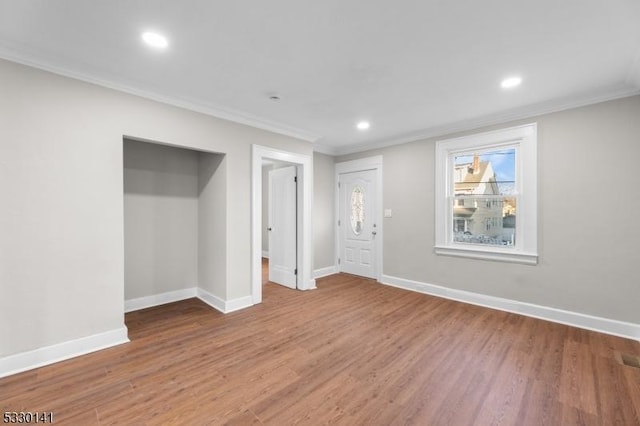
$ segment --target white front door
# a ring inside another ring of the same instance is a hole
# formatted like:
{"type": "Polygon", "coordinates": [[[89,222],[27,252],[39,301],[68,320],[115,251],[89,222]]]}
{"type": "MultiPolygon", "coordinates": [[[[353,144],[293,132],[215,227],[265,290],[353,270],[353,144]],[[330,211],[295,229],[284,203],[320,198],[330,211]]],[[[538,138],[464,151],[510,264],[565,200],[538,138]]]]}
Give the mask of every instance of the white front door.
{"type": "Polygon", "coordinates": [[[340,250],[339,268],[343,272],[371,278],[377,278],[376,251],[377,218],[376,205],[376,169],[356,172],[344,173],[339,174],[339,228],[340,250]]]}
{"type": "Polygon", "coordinates": [[[297,189],[296,166],[290,166],[269,171],[269,199],[268,203],[269,215],[268,231],[269,239],[269,281],[283,285],[290,288],[296,289],[297,259],[297,189]]]}

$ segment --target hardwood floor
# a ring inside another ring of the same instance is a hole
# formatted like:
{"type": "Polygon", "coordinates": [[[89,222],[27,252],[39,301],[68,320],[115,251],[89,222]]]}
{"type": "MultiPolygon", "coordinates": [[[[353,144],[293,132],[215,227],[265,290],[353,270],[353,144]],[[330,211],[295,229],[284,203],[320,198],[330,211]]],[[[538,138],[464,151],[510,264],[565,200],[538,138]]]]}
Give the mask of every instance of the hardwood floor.
{"type": "Polygon", "coordinates": [[[459,303],[381,285],[369,280],[341,274],[317,280],[318,290],[298,292],[268,282],[264,287],[263,304],[224,316],[195,298],[127,314],[130,343],[0,380],[0,405],[4,411],[54,411],[55,424],[87,425],[92,424],[312,424],[381,425],[404,424],[435,425],[534,425],[605,424],[640,425],[640,369],[619,364],[615,359],[616,351],[640,355],[640,343],[494,310],[459,303]]]}

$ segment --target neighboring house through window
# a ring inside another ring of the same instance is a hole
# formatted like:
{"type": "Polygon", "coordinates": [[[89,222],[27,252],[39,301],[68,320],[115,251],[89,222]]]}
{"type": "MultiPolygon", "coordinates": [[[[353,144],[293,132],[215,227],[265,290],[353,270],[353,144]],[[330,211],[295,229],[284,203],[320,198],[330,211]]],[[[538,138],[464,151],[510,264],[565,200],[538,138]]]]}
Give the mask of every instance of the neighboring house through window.
{"type": "Polygon", "coordinates": [[[536,123],[436,142],[436,239],[435,250],[437,254],[458,256],[532,264],[537,264],[537,134],[536,123]]]}

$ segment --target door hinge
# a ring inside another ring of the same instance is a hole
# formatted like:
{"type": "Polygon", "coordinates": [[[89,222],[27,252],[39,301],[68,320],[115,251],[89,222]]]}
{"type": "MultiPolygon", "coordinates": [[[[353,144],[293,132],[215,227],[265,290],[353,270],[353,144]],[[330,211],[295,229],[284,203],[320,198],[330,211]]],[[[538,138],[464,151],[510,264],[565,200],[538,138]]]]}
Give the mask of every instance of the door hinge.
{"type": "Polygon", "coordinates": [[[341,260],[342,259],[338,258],[338,264],[341,264],[341,260]]]}
{"type": "Polygon", "coordinates": [[[338,220],[338,226],[341,226],[341,222],[342,221],[338,220]]]}
{"type": "Polygon", "coordinates": [[[297,182],[297,176],[294,176],[294,182],[298,183],[297,182]]]}
{"type": "Polygon", "coordinates": [[[338,188],[340,188],[341,184],[342,183],[338,182],[338,188]]]}
{"type": "Polygon", "coordinates": [[[297,275],[298,271],[296,268],[294,271],[294,275],[297,275]]]}

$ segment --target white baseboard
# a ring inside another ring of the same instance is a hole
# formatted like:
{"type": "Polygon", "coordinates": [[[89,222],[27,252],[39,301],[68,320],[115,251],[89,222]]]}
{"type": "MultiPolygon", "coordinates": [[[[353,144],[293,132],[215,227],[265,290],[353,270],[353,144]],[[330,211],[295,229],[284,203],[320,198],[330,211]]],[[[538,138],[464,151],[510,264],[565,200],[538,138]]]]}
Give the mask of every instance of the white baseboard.
{"type": "Polygon", "coordinates": [[[269,258],[269,251],[263,250],[262,253],[262,257],[265,258],[269,258]]]}
{"type": "MultiPolygon", "coordinates": [[[[0,358],[0,378],[54,363],[129,342],[126,325],[121,328],[45,347],[0,358]]],[[[176,301],[197,297],[220,312],[228,313],[252,306],[254,302],[250,296],[225,301],[202,289],[194,287],[125,301],[125,312],[133,311],[176,301]]]]}
{"type": "Polygon", "coordinates": [[[196,287],[183,289],[159,294],[127,300],[125,302],[125,313],[169,303],[196,297],[197,293],[196,287]]]}
{"type": "Polygon", "coordinates": [[[225,312],[225,301],[222,299],[198,287],[197,292],[197,297],[205,303],[209,305],[215,309],[223,313],[225,312]]]}
{"type": "Polygon", "coordinates": [[[196,297],[222,313],[228,313],[248,307],[253,306],[253,301],[251,296],[234,299],[226,301],[200,288],[192,287],[193,288],[184,289],[125,301],[125,312],[129,312],[178,301],[196,297]]]}
{"type": "Polygon", "coordinates": [[[25,352],[0,358],[0,377],[3,377],[51,364],[121,344],[129,342],[126,325],[123,327],[105,332],[25,352]]]}
{"type": "Polygon", "coordinates": [[[381,283],[387,285],[462,302],[519,314],[545,320],[603,333],[636,340],[640,340],[640,324],[631,323],[583,314],[565,310],[480,294],[396,277],[383,275],[381,283]]]}
{"type": "Polygon", "coordinates": [[[197,292],[197,297],[205,303],[211,306],[215,309],[223,313],[228,313],[253,306],[253,301],[252,296],[248,296],[227,301],[226,301],[198,287],[197,292]]]}
{"type": "Polygon", "coordinates": [[[334,265],[332,266],[316,269],[313,274],[314,278],[321,278],[327,276],[332,275],[337,273],[337,267],[334,265]]]}
{"type": "Polygon", "coordinates": [[[226,301],[225,308],[225,313],[229,313],[232,312],[253,306],[253,300],[252,296],[247,296],[239,298],[233,299],[226,301]]]}

